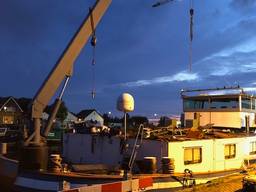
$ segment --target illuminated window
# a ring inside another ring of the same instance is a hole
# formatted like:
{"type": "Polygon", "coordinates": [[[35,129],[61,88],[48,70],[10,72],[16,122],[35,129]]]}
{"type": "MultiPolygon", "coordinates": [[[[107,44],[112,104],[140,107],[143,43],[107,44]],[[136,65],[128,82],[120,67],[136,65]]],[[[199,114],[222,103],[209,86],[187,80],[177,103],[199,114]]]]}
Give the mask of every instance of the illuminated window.
{"type": "Polygon", "coordinates": [[[184,164],[186,165],[190,164],[194,164],[201,163],[202,161],[202,148],[200,147],[191,147],[189,148],[185,148],[184,151],[184,164]]]}
{"type": "Polygon", "coordinates": [[[252,142],[250,142],[250,155],[252,155],[256,154],[256,141],[252,142]]]}
{"type": "Polygon", "coordinates": [[[13,124],[14,122],[14,116],[3,116],[3,123],[6,124],[13,124]]]}
{"type": "Polygon", "coordinates": [[[226,146],[225,144],[224,153],[225,159],[228,159],[235,158],[236,154],[236,145],[234,144],[227,144],[226,146]]]}

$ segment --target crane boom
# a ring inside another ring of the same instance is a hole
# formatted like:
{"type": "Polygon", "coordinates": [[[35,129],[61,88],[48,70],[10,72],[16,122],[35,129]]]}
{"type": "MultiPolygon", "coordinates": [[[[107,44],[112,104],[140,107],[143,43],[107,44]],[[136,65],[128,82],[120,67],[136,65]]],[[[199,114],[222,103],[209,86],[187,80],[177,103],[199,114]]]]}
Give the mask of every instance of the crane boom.
{"type": "Polygon", "coordinates": [[[157,7],[170,2],[175,0],[161,0],[152,5],[152,7],[157,7]]]}
{"type": "Polygon", "coordinates": [[[50,101],[56,92],[62,82],[66,77],[70,77],[72,74],[74,62],[87,42],[89,38],[93,31],[91,27],[91,18],[90,16],[92,13],[93,17],[94,27],[96,27],[102,17],[109,6],[112,0],[97,0],[90,12],[87,16],[82,24],[74,36],[50,73],[36,94],[33,100],[32,107],[32,113],[31,113],[34,126],[33,140],[33,144],[40,145],[40,123],[42,116],[43,111],[50,101]]]}

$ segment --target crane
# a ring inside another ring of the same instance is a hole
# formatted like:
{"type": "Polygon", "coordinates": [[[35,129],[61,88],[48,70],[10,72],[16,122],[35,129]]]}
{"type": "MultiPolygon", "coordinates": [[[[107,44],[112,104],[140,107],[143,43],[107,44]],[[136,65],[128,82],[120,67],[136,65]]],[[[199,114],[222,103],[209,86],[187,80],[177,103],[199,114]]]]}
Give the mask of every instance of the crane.
{"type": "MultiPolygon", "coordinates": [[[[193,33],[193,28],[194,20],[193,22],[194,13],[193,4],[193,0],[190,0],[190,7],[189,12],[190,16],[189,33],[189,70],[191,73],[192,65],[192,49],[193,33]]],[[[175,0],[161,0],[152,5],[152,7],[157,7],[168,3],[173,1],[175,0]]]]}
{"type": "Polygon", "coordinates": [[[152,5],[152,7],[156,7],[160,6],[164,4],[166,4],[175,0],[161,0],[152,5]]]}
{"type": "Polygon", "coordinates": [[[33,132],[24,143],[22,154],[20,158],[20,163],[22,168],[36,170],[42,169],[42,170],[46,169],[46,166],[43,162],[45,158],[48,158],[48,149],[47,145],[42,136],[47,136],[51,128],[54,119],[57,113],[59,107],[61,103],[64,92],[72,74],[74,64],[76,59],[87,42],[90,36],[94,34],[94,29],[97,25],[111,3],[112,0],[97,0],[96,2],[90,10],[89,13],[73,37],[64,51],[51,71],[35,95],[33,99],[31,110],[31,123],[33,126],[33,132]],[[64,80],[64,83],[61,92],[59,96],[56,100],[54,109],[49,118],[48,123],[42,135],[41,134],[41,120],[43,112],[45,108],[53,97],[64,80]],[[93,27],[91,26],[93,21],[93,27]]]}

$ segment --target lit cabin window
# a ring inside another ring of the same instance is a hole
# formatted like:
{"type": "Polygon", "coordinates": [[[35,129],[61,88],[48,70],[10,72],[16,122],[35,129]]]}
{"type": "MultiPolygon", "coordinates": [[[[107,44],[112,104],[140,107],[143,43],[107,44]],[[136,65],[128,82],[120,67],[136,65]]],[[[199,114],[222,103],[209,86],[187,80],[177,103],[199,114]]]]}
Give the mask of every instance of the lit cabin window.
{"type": "Polygon", "coordinates": [[[256,141],[252,142],[250,142],[250,155],[252,155],[256,154],[256,141]]]}
{"type": "Polygon", "coordinates": [[[3,116],[3,123],[6,124],[13,124],[14,122],[14,117],[12,116],[3,116]]]}
{"type": "Polygon", "coordinates": [[[235,158],[236,154],[236,145],[234,144],[227,144],[226,146],[225,144],[224,153],[225,159],[228,159],[235,158]]]}
{"type": "Polygon", "coordinates": [[[186,165],[190,164],[194,164],[201,163],[202,161],[202,148],[200,147],[188,147],[190,148],[185,148],[184,151],[184,164],[186,165]]]}

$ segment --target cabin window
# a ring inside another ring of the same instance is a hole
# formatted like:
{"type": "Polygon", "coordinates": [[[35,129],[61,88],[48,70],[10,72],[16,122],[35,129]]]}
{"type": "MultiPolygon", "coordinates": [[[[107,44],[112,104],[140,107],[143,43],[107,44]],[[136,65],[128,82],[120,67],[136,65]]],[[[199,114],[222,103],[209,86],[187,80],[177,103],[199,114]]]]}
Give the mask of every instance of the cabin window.
{"type": "Polygon", "coordinates": [[[256,154],[256,141],[252,142],[250,142],[250,155],[252,155],[256,154]]]}
{"type": "Polygon", "coordinates": [[[252,98],[252,109],[255,110],[255,99],[252,98]]]}
{"type": "Polygon", "coordinates": [[[239,101],[238,103],[238,98],[213,98],[211,101],[211,103],[210,108],[217,109],[221,109],[234,108],[238,108],[239,104],[238,106],[239,101]]]}
{"type": "Polygon", "coordinates": [[[184,100],[184,109],[207,109],[209,108],[209,104],[208,100],[186,100],[188,99],[184,100]]]}
{"type": "Polygon", "coordinates": [[[186,165],[190,164],[194,164],[201,163],[202,161],[202,148],[200,147],[188,147],[190,148],[185,148],[184,151],[184,164],[186,165]]]}
{"type": "Polygon", "coordinates": [[[234,144],[229,144],[225,145],[224,153],[225,157],[225,159],[228,159],[235,158],[236,154],[236,145],[234,144]]]}
{"type": "Polygon", "coordinates": [[[251,100],[246,98],[242,98],[242,108],[247,109],[251,109],[251,100]]]}
{"type": "Polygon", "coordinates": [[[14,116],[3,116],[3,123],[6,124],[13,124],[14,122],[14,116]]]}

